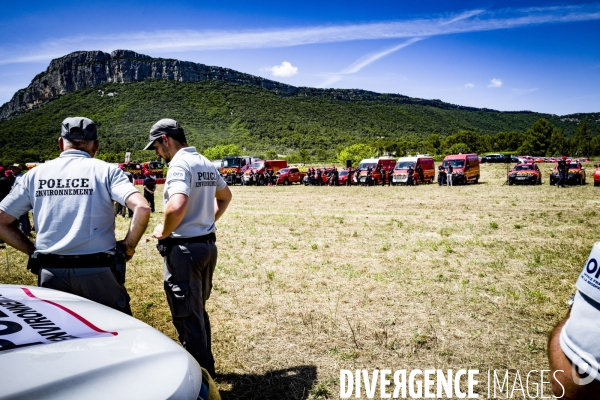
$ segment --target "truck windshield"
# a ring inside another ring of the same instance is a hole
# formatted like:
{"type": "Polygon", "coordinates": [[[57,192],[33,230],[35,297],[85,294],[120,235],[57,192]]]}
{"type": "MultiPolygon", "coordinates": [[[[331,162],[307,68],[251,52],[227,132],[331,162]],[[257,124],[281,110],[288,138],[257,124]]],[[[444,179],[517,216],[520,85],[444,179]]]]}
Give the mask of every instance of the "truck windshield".
{"type": "Polygon", "coordinates": [[[223,161],[223,167],[239,167],[240,165],[240,159],[238,158],[224,158],[223,161]]]}
{"type": "Polygon", "coordinates": [[[414,169],[415,162],[411,161],[400,161],[396,164],[395,169],[408,169],[411,165],[414,169]]]}
{"type": "Polygon", "coordinates": [[[448,166],[448,162],[454,168],[464,168],[465,164],[465,161],[463,160],[445,160],[443,163],[443,165],[446,169],[448,166]]]}
{"type": "Polygon", "coordinates": [[[360,163],[358,167],[358,169],[362,170],[366,170],[369,166],[370,167],[373,169],[376,167],[376,163],[360,163]]]}
{"type": "Polygon", "coordinates": [[[578,169],[579,167],[577,163],[570,163],[569,165],[569,169],[578,169]]]}
{"type": "Polygon", "coordinates": [[[513,169],[516,171],[533,170],[535,170],[534,169],[533,165],[518,165],[513,169]]]}
{"type": "Polygon", "coordinates": [[[263,162],[259,162],[255,163],[252,163],[250,167],[252,169],[259,169],[263,168],[264,164],[263,162]]]}

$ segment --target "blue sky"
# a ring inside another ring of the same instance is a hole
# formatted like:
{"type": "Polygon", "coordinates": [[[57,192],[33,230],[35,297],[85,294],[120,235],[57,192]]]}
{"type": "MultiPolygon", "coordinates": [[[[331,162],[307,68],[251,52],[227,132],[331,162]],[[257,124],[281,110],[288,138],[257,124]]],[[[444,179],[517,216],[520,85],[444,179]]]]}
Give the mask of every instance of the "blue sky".
{"type": "Polygon", "coordinates": [[[600,2],[508,1],[343,1],[226,1],[112,1],[92,2],[63,0],[23,2],[0,0],[3,12],[0,16],[0,104],[9,100],[16,90],[27,86],[36,74],[46,69],[50,60],[76,50],[103,50],[128,49],[156,57],[173,58],[230,68],[297,86],[355,88],[429,99],[437,99],[456,104],[509,111],[528,110],[562,115],[579,112],[600,112],[600,2]]]}

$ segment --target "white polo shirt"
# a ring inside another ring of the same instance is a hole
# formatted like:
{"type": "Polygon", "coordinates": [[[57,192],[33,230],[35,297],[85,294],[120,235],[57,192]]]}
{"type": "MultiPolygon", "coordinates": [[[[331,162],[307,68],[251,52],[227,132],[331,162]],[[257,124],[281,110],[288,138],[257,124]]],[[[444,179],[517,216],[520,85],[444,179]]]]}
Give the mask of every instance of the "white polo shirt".
{"type": "Polygon", "coordinates": [[[584,371],[600,381],[600,347],[598,339],[600,335],[600,242],[595,243],[577,282],[577,291],[569,317],[560,334],[560,346],[567,357],[584,371]]]}
{"type": "Polygon", "coordinates": [[[215,231],[215,192],[224,189],[227,185],[212,163],[196,151],[195,147],[186,147],[179,150],[170,161],[163,194],[165,207],[171,195],[181,193],[188,197],[187,207],[183,219],[170,236],[176,238],[202,236],[215,231]]]}
{"type": "Polygon", "coordinates": [[[35,227],[37,232],[35,244],[36,253],[67,255],[81,255],[107,251],[113,249],[116,244],[113,200],[124,205],[127,197],[137,191],[120,169],[103,161],[92,158],[87,152],[76,150],[69,150],[61,153],[59,157],[34,168],[17,181],[11,192],[0,204],[0,209],[16,218],[33,209],[35,227]]]}

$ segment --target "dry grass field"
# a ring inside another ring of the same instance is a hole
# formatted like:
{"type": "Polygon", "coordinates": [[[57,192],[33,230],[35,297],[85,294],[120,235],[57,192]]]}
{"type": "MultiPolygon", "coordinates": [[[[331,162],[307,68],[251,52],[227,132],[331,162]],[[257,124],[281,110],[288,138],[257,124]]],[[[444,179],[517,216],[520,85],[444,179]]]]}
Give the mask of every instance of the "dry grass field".
{"type": "MultiPolygon", "coordinates": [[[[547,369],[546,335],[566,313],[566,301],[574,291],[576,279],[599,233],[600,193],[592,184],[593,165],[587,163],[588,185],[563,189],[548,186],[548,165],[541,166],[545,174],[543,186],[504,186],[505,165],[483,165],[480,184],[447,188],[436,184],[413,187],[232,187],[235,199],[218,225],[219,262],[214,277],[214,286],[208,306],[213,328],[213,344],[219,376],[217,380],[224,398],[339,398],[339,369],[480,369],[479,393],[484,394],[487,370],[525,371],[547,369]]],[[[128,266],[127,286],[132,298],[134,316],[176,339],[162,287],[162,262],[152,240],[147,244],[142,240],[135,258],[128,266]]],[[[25,260],[10,248],[11,274],[0,263],[0,282],[35,284],[34,276],[24,271],[25,260]]],[[[153,214],[146,238],[163,216],[158,213],[153,214]]],[[[124,233],[128,221],[118,216],[119,237],[124,233]]]]}

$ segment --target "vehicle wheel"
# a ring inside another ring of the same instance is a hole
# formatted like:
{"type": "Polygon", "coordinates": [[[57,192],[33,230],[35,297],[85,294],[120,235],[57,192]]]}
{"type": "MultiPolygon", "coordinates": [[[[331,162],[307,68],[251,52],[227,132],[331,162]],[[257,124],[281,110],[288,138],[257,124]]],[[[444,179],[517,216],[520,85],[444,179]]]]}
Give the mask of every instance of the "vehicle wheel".
{"type": "Polygon", "coordinates": [[[513,182],[509,180],[508,184],[509,182],[509,185],[513,185],[513,182]]]}
{"type": "Polygon", "coordinates": [[[264,186],[265,182],[264,178],[260,178],[258,182],[258,185],[263,186],[264,186]]]}
{"type": "Polygon", "coordinates": [[[396,183],[395,182],[391,182],[391,186],[396,186],[396,183]]]}
{"type": "Polygon", "coordinates": [[[600,185],[600,182],[594,182],[594,186],[596,187],[600,185]]]}
{"type": "Polygon", "coordinates": [[[476,179],[474,181],[475,184],[478,184],[479,179],[479,175],[477,175],[476,179]]]}
{"type": "Polygon", "coordinates": [[[285,179],[283,183],[285,187],[286,186],[289,186],[290,184],[289,180],[287,179],[285,179]]]}
{"type": "Polygon", "coordinates": [[[431,177],[428,183],[431,184],[435,183],[434,182],[434,177],[431,177]]]}

